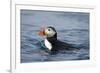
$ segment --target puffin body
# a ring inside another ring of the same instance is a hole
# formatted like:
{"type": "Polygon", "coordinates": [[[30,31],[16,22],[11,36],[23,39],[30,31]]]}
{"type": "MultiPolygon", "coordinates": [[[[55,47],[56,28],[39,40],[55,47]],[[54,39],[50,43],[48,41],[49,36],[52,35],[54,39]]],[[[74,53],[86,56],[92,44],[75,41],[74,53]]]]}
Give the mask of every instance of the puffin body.
{"type": "Polygon", "coordinates": [[[52,45],[46,38],[44,42],[44,43],[47,49],[48,48],[50,51],[52,49],[52,45]]]}
{"type": "Polygon", "coordinates": [[[74,48],[74,47],[67,43],[61,41],[57,39],[57,33],[54,27],[48,27],[44,29],[44,27],[39,33],[39,35],[44,36],[45,36],[45,38],[44,43],[46,48],[48,48],[48,49],[51,53],[55,54],[60,51],[65,50],[73,50],[74,48]]]}

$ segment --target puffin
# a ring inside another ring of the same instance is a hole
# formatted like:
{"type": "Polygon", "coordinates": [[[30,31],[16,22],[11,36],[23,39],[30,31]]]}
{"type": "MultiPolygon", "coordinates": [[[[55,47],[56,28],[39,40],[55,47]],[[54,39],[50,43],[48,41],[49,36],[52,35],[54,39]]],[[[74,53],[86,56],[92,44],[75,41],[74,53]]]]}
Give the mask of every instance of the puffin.
{"type": "Polygon", "coordinates": [[[69,51],[76,50],[76,48],[72,46],[72,45],[59,40],[57,37],[57,32],[54,27],[50,26],[49,27],[43,28],[42,27],[38,34],[43,37],[44,37],[44,42],[43,42],[45,46],[49,51],[51,54],[56,54],[60,51],[64,51],[65,50],[69,51]]]}

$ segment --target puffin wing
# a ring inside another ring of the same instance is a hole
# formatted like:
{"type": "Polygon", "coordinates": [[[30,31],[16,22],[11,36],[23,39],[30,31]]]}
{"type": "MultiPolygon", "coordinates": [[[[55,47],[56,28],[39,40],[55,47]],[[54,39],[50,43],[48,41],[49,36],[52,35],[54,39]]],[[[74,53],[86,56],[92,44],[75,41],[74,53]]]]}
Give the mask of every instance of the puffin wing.
{"type": "Polygon", "coordinates": [[[74,47],[70,44],[57,40],[55,46],[58,46],[56,48],[59,50],[74,50],[76,48],[74,47]]]}

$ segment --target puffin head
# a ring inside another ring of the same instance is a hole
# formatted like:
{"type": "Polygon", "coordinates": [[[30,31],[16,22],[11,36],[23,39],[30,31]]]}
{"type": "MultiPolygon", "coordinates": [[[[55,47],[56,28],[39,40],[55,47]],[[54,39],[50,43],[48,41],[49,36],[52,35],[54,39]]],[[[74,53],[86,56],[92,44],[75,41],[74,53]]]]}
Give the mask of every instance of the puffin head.
{"type": "Polygon", "coordinates": [[[41,36],[44,36],[48,38],[56,37],[57,39],[57,33],[54,27],[48,26],[50,27],[42,28],[41,29],[39,32],[40,37],[41,36]]]}

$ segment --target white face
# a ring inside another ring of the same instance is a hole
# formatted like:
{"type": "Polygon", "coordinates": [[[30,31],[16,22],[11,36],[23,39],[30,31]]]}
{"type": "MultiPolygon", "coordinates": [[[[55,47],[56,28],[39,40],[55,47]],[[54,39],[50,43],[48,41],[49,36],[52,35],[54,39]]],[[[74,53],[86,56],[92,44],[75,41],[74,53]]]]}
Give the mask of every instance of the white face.
{"type": "Polygon", "coordinates": [[[51,28],[46,28],[45,31],[45,33],[47,37],[51,37],[55,35],[56,32],[51,28]]]}

